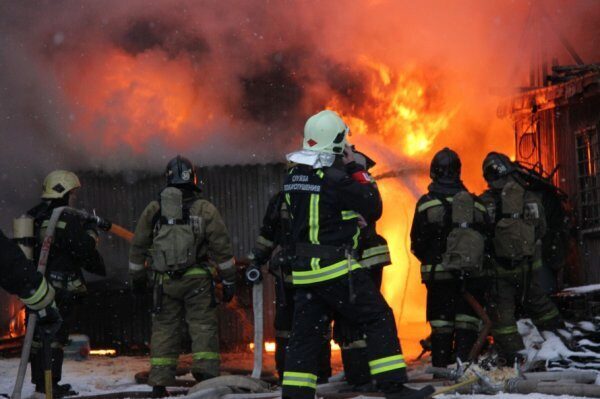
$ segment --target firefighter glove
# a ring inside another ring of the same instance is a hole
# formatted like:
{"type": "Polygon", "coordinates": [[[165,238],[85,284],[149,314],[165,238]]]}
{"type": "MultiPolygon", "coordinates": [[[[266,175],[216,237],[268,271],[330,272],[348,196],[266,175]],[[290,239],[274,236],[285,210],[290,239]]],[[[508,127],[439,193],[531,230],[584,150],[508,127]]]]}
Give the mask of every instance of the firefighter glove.
{"type": "Polygon", "coordinates": [[[54,301],[48,306],[38,311],[37,314],[39,319],[38,322],[39,331],[46,337],[54,337],[60,328],[62,323],[62,319],[54,301]]]}
{"type": "Polygon", "coordinates": [[[235,294],[236,288],[236,284],[234,280],[231,281],[223,280],[222,299],[224,303],[229,303],[233,298],[235,294]]]}

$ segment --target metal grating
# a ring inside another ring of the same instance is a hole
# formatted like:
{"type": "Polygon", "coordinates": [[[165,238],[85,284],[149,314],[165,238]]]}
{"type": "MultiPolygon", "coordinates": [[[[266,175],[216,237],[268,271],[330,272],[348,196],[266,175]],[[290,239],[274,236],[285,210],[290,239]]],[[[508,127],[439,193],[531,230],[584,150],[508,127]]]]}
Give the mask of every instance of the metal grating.
{"type": "Polygon", "coordinates": [[[600,169],[599,165],[600,157],[600,152],[597,128],[594,126],[579,130],[576,134],[577,174],[579,206],[580,222],[582,228],[587,229],[600,226],[600,169]]]}

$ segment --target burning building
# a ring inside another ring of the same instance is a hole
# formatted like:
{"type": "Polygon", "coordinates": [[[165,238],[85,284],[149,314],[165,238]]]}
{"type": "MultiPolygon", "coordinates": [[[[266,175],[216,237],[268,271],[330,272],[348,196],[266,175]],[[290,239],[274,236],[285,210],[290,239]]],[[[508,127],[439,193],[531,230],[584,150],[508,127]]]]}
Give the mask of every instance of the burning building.
{"type": "Polygon", "coordinates": [[[514,124],[516,159],[535,168],[550,178],[553,183],[568,195],[573,223],[569,260],[564,277],[570,285],[600,283],[600,242],[597,235],[600,229],[600,144],[598,137],[600,130],[600,66],[599,65],[553,66],[553,74],[548,76],[545,87],[528,90],[503,103],[499,109],[499,115],[511,118],[514,124]]]}
{"type": "MultiPolygon", "coordinates": [[[[236,256],[244,257],[250,248],[268,198],[281,181],[283,154],[297,148],[305,117],[322,108],[334,108],[348,121],[352,134],[349,140],[379,163],[374,170],[384,201],[384,215],[377,229],[391,244],[393,265],[385,270],[383,292],[394,309],[402,337],[421,338],[428,333],[425,323],[425,290],[420,281],[419,266],[411,255],[408,235],[416,198],[426,189],[428,161],[437,149],[450,145],[462,155],[464,180],[472,192],[483,189],[480,164],[487,151],[496,150],[513,154],[510,121],[496,118],[497,98],[489,95],[494,82],[509,74],[507,85],[517,85],[506,66],[518,61],[513,47],[528,19],[529,3],[474,2],[468,7],[449,7],[445,0],[424,1],[367,1],[347,3],[343,9],[336,2],[288,3],[230,1],[206,3],[202,8],[187,0],[169,4],[140,1],[112,2],[109,6],[90,3],[80,7],[65,6],[68,2],[46,2],[40,5],[15,4],[0,12],[0,78],[5,95],[0,98],[3,137],[19,149],[2,153],[0,168],[12,172],[0,176],[11,187],[0,202],[2,227],[25,210],[21,204],[34,205],[42,177],[52,168],[68,168],[83,171],[82,205],[131,229],[144,203],[155,197],[161,184],[159,174],[167,159],[179,152],[207,167],[202,169],[207,195],[222,211],[236,241],[236,256]]],[[[97,312],[80,312],[80,329],[101,345],[142,345],[148,337],[149,313],[135,311],[144,304],[133,304],[126,287],[126,244],[111,236],[101,246],[111,272],[107,280],[91,282],[95,289],[87,303],[97,312]]],[[[577,6],[558,0],[555,13],[574,36],[594,37],[599,4],[584,0],[577,6]]],[[[233,326],[234,315],[224,315],[225,346],[234,347],[249,339],[248,331],[233,326]]],[[[16,300],[1,312],[0,335],[8,333],[16,300]]],[[[420,347],[406,348],[412,354],[420,347]]],[[[240,304],[247,314],[248,303],[240,304]]]]}

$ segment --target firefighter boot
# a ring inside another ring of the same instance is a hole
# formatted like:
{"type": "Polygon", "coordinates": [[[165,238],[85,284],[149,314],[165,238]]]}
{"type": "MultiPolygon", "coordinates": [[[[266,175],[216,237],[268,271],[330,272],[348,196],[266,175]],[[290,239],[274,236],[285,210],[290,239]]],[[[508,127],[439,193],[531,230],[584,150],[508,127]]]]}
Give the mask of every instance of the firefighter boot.
{"type": "Polygon", "coordinates": [[[431,333],[431,343],[432,351],[431,349],[432,365],[435,367],[445,367],[454,362],[452,360],[453,350],[452,351],[453,344],[453,335],[449,333],[431,333]]]}
{"type": "Polygon", "coordinates": [[[386,399],[423,399],[430,398],[435,392],[435,387],[428,385],[420,389],[414,389],[410,388],[403,384],[399,383],[387,383],[382,385],[381,383],[380,390],[384,392],[386,399]]]}
{"type": "Polygon", "coordinates": [[[167,391],[165,386],[153,386],[152,393],[152,398],[161,398],[168,397],[169,395],[168,391],[167,391]]]}
{"type": "Polygon", "coordinates": [[[455,333],[455,350],[456,358],[458,358],[462,361],[468,361],[469,356],[470,352],[474,345],[476,341],[478,336],[478,332],[474,330],[464,329],[457,329],[455,333]]]}
{"type": "Polygon", "coordinates": [[[373,392],[371,384],[370,370],[369,370],[366,346],[363,348],[342,348],[341,354],[344,367],[345,376],[347,383],[353,387],[352,392],[373,392]]]}

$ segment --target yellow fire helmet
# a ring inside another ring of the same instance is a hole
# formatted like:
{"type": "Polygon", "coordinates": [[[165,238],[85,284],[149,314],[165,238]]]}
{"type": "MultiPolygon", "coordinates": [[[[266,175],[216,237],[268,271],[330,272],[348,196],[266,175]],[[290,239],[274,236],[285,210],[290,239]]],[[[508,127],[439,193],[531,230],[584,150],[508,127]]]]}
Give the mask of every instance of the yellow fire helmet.
{"type": "Polygon", "coordinates": [[[306,150],[336,154],[342,154],[346,143],[346,137],[349,131],[348,127],[336,112],[329,110],[324,110],[308,118],[304,128],[304,133],[303,148],[306,150]]]}
{"type": "Polygon", "coordinates": [[[64,170],[55,170],[48,174],[44,180],[41,199],[55,199],[64,197],[69,192],[74,189],[81,187],[80,179],[72,172],[64,170]]]}

